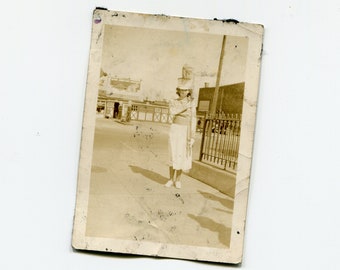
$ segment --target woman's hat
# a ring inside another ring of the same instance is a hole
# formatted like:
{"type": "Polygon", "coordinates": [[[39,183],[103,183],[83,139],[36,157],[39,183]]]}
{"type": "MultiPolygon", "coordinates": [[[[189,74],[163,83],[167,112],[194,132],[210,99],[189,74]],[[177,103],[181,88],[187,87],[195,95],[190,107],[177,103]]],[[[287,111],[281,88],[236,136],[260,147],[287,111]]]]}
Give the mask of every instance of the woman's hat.
{"type": "Polygon", "coordinates": [[[192,91],[193,87],[193,71],[192,67],[188,66],[189,65],[184,65],[182,69],[182,77],[180,78],[178,78],[177,89],[180,90],[188,90],[192,91]]]}
{"type": "Polygon", "coordinates": [[[193,86],[193,80],[190,80],[182,78],[178,78],[177,89],[180,90],[191,90],[192,92],[193,86]]]}

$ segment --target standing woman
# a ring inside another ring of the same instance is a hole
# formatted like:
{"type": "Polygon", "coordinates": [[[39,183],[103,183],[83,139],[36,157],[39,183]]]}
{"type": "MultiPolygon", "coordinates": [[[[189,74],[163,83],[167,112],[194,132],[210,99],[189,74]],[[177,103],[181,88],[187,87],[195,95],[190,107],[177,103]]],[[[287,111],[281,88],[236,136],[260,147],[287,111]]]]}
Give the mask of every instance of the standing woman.
{"type": "Polygon", "coordinates": [[[191,169],[192,165],[192,146],[194,142],[196,125],[196,111],[192,97],[192,87],[189,88],[185,87],[178,87],[176,91],[178,98],[169,102],[170,115],[171,113],[173,120],[170,128],[169,137],[169,158],[170,163],[169,166],[170,180],[165,184],[166,188],[175,185],[176,188],[181,188],[181,177],[182,171],[187,171],[191,169]]]}

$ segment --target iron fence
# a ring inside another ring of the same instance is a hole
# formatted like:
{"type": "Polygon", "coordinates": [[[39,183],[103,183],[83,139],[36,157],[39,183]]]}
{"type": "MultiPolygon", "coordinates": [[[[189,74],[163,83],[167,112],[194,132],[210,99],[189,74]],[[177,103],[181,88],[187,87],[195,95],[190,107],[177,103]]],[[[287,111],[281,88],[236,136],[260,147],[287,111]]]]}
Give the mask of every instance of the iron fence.
{"type": "Polygon", "coordinates": [[[200,152],[200,161],[210,164],[214,165],[225,170],[229,169],[235,171],[237,168],[238,160],[238,156],[240,137],[241,116],[236,114],[231,114],[222,119],[205,119],[202,135],[202,138],[200,152]]]}

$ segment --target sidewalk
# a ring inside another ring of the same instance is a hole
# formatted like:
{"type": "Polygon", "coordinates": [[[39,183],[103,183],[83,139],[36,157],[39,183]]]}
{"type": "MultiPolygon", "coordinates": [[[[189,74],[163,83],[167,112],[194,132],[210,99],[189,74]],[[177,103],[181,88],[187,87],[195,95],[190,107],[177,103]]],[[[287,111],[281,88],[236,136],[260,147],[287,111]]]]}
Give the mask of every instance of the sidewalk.
{"type": "Polygon", "coordinates": [[[139,241],[152,241],[166,243],[223,248],[228,247],[230,240],[230,231],[232,219],[233,199],[213,188],[185,174],[182,175],[182,189],[176,189],[175,187],[167,188],[163,186],[168,181],[167,152],[167,125],[142,122],[135,122],[125,125],[106,119],[97,119],[97,125],[95,138],[86,235],[94,237],[106,237],[139,241]]]}

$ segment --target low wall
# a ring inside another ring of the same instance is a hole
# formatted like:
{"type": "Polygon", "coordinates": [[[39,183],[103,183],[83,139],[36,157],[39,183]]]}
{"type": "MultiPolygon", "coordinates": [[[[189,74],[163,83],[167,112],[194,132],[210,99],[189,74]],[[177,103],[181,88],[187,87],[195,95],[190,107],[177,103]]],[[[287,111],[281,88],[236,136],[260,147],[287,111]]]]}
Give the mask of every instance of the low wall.
{"type": "Polygon", "coordinates": [[[196,179],[215,188],[221,192],[225,194],[234,198],[235,192],[236,174],[234,173],[228,172],[203,163],[199,161],[193,161],[192,168],[189,173],[191,177],[196,179]]]}

